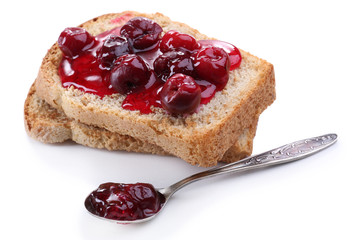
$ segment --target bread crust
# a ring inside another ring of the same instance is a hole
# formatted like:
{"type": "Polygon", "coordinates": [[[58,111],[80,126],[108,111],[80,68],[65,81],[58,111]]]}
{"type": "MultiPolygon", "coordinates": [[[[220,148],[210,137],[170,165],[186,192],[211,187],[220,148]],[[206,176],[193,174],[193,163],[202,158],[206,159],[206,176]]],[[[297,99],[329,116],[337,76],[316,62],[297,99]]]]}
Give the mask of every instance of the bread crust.
{"type": "MultiPolygon", "coordinates": [[[[61,111],[52,107],[37,96],[35,88],[33,84],[24,103],[24,115],[25,129],[29,136],[44,143],[60,143],[68,140],[72,140],[79,144],[95,148],[103,148],[109,150],[122,150],[130,152],[151,153],[161,155],[169,155],[162,148],[156,145],[138,140],[130,136],[108,131],[108,130],[80,123],[74,120],[69,118],[61,111]]],[[[246,129],[235,144],[227,151],[221,160],[223,162],[233,162],[250,155],[253,147],[253,139],[255,135],[257,124],[253,124],[250,128],[246,129]]]]}
{"type": "MultiPolygon", "coordinates": [[[[201,107],[198,113],[182,117],[174,117],[168,114],[161,109],[157,109],[153,114],[142,115],[138,112],[122,109],[121,104],[124,96],[117,94],[102,99],[95,95],[85,93],[73,88],[63,88],[58,73],[58,67],[62,57],[61,51],[56,43],[50,48],[43,61],[35,83],[37,95],[55,108],[63,111],[65,115],[87,125],[96,126],[124,135],[128,135],[143,142],[147,142],[161,147],[164,151],[179,157],[193,165],[212,166],[222,159],[224,154],[238,139],[243,134],[244,130],[256,123],[262,111],[266,109],[275,99],[275,79],[273,65],[242,50],[242,62],[240,68],[231,72],[229,81],[225,89],[217,93],[210,103],[201,107]]],[[[211,39],[183,23],[173,22],[167,17],[159,13],[153,14],[143,14],[135,12],[124,12],[117,14],[107,14],[93,19],[80,25],[94,35],[124,24],[130,18],[136,16],[144,16],[152,19],[162,26],[164,32],[173,29],[192,35],[197,39],[211,39]]]]}

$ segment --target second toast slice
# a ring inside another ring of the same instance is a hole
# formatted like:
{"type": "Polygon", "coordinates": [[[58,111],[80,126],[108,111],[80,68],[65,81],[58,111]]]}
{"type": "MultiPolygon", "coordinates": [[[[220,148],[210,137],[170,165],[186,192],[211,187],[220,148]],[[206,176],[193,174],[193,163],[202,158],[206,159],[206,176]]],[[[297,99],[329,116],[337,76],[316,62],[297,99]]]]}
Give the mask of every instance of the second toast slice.
{"type": "MultiPolygon", "coordinates": [[[[165,155],[169,154],[160,147],[143,141],[138,140],[130,136],[112,132],[105,129],[92,126],[81,123],[67,117],[63,112],[52,107],[43,100],[38,97],[34,86],[32,86],[25,101],[24,112],[25,128],[29,136],[39,141],[46,143],[60,143],[68,140],[72,140],[76,143],[95,148],[102,148],[110,150],[118,150],[165,155]]],[[[239,137],[237,142],[225,153],[221,161],[227,163],[236,161],[250,155],[253,147],[253,139],[255,135],[257,123],[250,128],[246,129],[244,133],[239,137]]]]}

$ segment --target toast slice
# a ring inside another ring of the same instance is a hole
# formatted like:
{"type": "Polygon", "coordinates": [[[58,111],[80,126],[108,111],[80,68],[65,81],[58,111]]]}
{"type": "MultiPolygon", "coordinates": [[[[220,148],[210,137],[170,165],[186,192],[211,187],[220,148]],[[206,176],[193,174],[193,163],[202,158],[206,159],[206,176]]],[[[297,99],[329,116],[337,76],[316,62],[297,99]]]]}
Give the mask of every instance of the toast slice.
{"type": "MultiPolygon", "coordinates": [[[[72,140],[76,143],[95,148],[104,148],[110,150],[120,150],[145,153],[149,153],[161,155],[169,155],[162,148],[156,145],[141,141],[127,135],[122,135],[118,133],[111,132],[105,129],[87,125],[76,121],[67,117],[63,112],[52,107],[37,96],[34,84],[31,88],[25,101],[24,114],[25,128],[29,136],[39,141],[46,143],[60,143],[68,140],[72,140]]],[[[234,145],[226,152],[221,160],[223,162],[233,162],[248,156],[252,153],[253,143],[253,139],[255,135],[257,124],[253,124],[252,128],[245,129],[245,132],[239,138],[236,144],[234,145]]]]}
{"type": "MultiPolygon", "coordinates": [[[[186,116],[173,116],[167,113],[162,109],[156,108],[153,114],[141,114],[137,111],[124,110],[121,105],[125,95],[116,94],[101,98],[93,94],[89,94],[73,88],[63,88],[58,73],[58,67],[63,56],[56,42],[49,50],[44,58],[35,82],[36,92],[41,99],[43,99],[53,107],[62,111],[67,116],[81,123],[106,129],[110,132],[130,136],[137,140],[150,143],[160,147],[167,153],[177,156],[194,165],[206,166],[212,166],[222,159],[227,150],[234,145],[245,132],[256,124],[259,116],[275,99],[275,82],[273,65],[244,51],[240,50],[242,55],[242,62],[239,68],[230,72],[229,82],[224,89],[216,94],[208,104],[201,106],[199,112],[186,116]]],[[[163,29],[164,33],[172,29],[194,36],[197,40],[210,38],[200,33],[196,30],[184,24],[172,21],[167,17],[159,13],[153,14],[145,14],[134,12],[125,12],[114,14],[109,14],[98,17],[80,25],[93,35],[101,33],[123,25],[128,19],[138,16],[147,17],[158,23],[163,29]]]]}

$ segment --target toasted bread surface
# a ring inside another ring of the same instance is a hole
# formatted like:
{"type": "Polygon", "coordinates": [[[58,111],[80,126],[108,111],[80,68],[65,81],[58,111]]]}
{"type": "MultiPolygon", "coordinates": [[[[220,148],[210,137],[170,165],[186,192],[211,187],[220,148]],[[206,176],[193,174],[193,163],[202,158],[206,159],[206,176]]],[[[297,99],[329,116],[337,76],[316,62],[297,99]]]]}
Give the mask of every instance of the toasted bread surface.
{"type": "MultiPolygon", "coordinates": [[[[125,95],[116,94],[102,98],[93,94],[89,94],[73,88],[63,88],[58,73],[58,69],[62,56],[60,49],[55,43],[44,58],[36,80],[36,91],[39,97],[43,99],[53,107],[63,111],[65,115],[87,125],[107,129],[108,131],[130,136],[143,142],[147,142],[161,147],[164,151],[177,156],[192,164],[203,166],[212,166],[222,159],[226,151],[236,143],[245,130],[256,124],[259,116],[275,99],[275,82],[273,65],[242,50],[242,62],[239,68],[230,72],[230,77],[227,85],[222,91],[218,92],[208,104],[202,105],[198,112],[187,116],[173,116],[158,107],[152,114],[141,114],[137,111],[124,110],[121,105],[125,95]]],[[[167,17],[159,13],[153,14],[144,14],[133,12],[122,12],[124,13],[102,15],[79,26],[95,35],[122,25],[129,19],[136,16],[142,16],[152,19],[162,26],[164,33],[172,29],[192,35],[197,39],[211,39],[185,24],[172,21],[167,17]]]]}

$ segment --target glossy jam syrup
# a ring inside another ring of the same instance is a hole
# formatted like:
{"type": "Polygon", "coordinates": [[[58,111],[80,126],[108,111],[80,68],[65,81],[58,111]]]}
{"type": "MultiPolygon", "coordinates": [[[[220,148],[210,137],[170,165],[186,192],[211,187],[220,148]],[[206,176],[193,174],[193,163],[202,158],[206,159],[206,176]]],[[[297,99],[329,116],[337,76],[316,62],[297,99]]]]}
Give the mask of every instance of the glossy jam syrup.
{"type": "Polygon", "coordinates": [[[201,90],[201,100],[200,104],[207,104],[214,96],[217,90],[217,87],[213,84],[205,80],[195,80],[198,85],[200,86],[201,90]]]}
{"type": "Polygon", "coordinates": [[[63,57],[59,70],[59,74],[61,78],[63,87],[67,88],[68,87],[73,86],[76,88],[88,93],[92,93],[100,96],[101,97],[115,93],[111,87],[107,83],[106,79],[108,76],[109,71],[104,69],[100,69],[100,64],[98,60],[93,52],[89,52],[75,59],[67,58],[63,57]]]}
{"type": "Polygon", "coordinates": [[[110,23],[113,24],[123,24],[133,17],[134,16],[130,13],[125,13],[127,14],[124,14],[118,17],[111,20],[110,23]]]}
{"type": "MultiPolygon", "coordinates": [[[[63,57],[58,71],[61,78],[63,87],[67,88],[72,86],[85,92],[95,94],[102,97],[116,93],[112,88],[108,80],[110,69],[101,66],[98,57],[98,53],[103,43],[108,36],[112,34],[119,36],[121,27],[118,27],[95,36],[96,43],[92,48],[83,54],[73,59],[67,57],[63,57]]],[[[122,107],[128,110],[138,110],[143,114],[148,114],[153,112],[152,107],[161,107],[159,92],[165,82],[152,75],[151,79],[142,92],[128,94],[123,102],[122,107]]],[[[214,40],[201,40],[197,42],[202,46],[215,46],[223,48],[229,55],[231,65],[230,70],[236,69],[240,65],[241,59],[239,50],[234,46],[225,42],[214,40]]],[[[216,92],[220,90],[224,87],[217,86],[209,82],[202,79],[195,79],[201,88],[201,104],[206,104],[212,99],[216,92]]],[[[151,50],[144,52],[136,52],[136,54],[143,58],[151,70],[153,70],[153,63],[156,58],[162,54],[158,45],[151,50]]]]}
{"type": "Polygon", "coordinates": [[[162,107],[159,95],[159,93],[164,83],[162,80],[156,78],[156,75],[151,70],[151,75],[150,79],[148,83],[145,87],[144,91],[128,94],[122,104],[122,108],[129,110],[138,110],[143,114],[148,114],[152,112],[151,108],[152,106],[161,108],[162,107]]]}
{"type": "Polygon", "coordinates": [[[109,219],[116,220],[124,220],[129,221],[147,218],[157,213],[161,208],[165,198],[158,192],[154,188],[151,184],[143,183],[130,184],[110,183],[111,182],[102,184],[88,196],[85,202],[85,206],[92,214],[109,219]]]}

